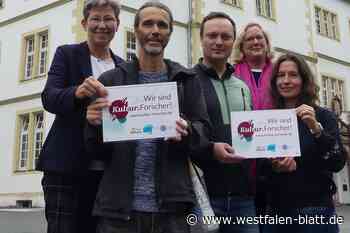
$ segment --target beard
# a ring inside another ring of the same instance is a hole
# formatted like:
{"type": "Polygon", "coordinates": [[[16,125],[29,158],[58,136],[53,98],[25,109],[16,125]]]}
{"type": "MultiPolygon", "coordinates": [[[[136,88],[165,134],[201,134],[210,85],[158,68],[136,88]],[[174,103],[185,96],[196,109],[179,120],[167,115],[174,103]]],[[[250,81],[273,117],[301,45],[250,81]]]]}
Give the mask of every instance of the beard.
{"type": "Polygon", "coordinates": [[[150,55],[155,56],[159,55],[163,52],[164,48],[163,46],[161,47],[155,47],[146,45],[144,46],[143,47],[143,48],[145,52],[146,53],[150,55]]]}
{"type": "Polygon", "coordinates": [[[163,52],[169,41],[169,38],[159,41],[159,46],[152,46],[147,43],[148,40],[147,39],[143,39],[139,40],[140,48],[147,54],[151,56],[157,56],[163,53],[163,52]]]}

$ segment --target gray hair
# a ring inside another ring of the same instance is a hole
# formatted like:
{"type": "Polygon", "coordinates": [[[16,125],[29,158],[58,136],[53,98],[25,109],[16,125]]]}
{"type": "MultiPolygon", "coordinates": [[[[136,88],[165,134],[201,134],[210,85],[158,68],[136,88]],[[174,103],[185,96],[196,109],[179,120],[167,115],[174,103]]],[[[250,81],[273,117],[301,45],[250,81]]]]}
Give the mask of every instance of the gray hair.
{"type": "Polygon", "coordinates": [[[134,29],[137,29],[138,25],[139,27],[140,19],[140,12],[144,9],[149,7],[153,7],[158,8],[167,12],[169,16],[170,21],[169,24],[170,29],[170,33],[172,33],[173,29],[173,16],[171,10],[164,4],[160,2],[154,1],[150,1],[145,3],[137,10],[134,20],[134,29]]]}
{"type": "Polygon", "coordinates": [[[119,18],[120,11],[121,7],[118,0],[85,0],[84,3],[83,12],[83,16],[85,20],[89,17],[90,10],[96,7],[106,6],[110,6],[113,10],[116,17],[117,18],[119,18]]]}
{"type": "Polygon", "coordinates": [[[268,59],[272,59],[274,56],[274,54],[272,50],[271,41],[269,34],[264,30],[260,24],[253,22],[251,22],[246,25],[238,36],[234,44],[233,52],[232,56],[235,63],[240,63],[244,59],[243,48],[244,38],[246,35],[248,29],[255,26],[256,27],[257,27],[262,31],[267,44],[267,53],[266,55],[268,59]]]}

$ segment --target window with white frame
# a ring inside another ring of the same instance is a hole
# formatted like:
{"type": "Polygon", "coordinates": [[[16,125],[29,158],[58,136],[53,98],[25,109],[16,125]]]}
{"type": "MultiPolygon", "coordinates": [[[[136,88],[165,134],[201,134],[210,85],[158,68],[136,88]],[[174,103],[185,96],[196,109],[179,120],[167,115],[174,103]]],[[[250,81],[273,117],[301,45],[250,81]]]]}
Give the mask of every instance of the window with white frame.
{"type": "Polygon", "coordinates": [[[315,19],[316,29],[319,34],[321,31],[321,9],[317,7],[315,7],[315,19]]]}
{"type": "Polygon", "coordinates": [[[25,39],[25,48],[26,46],[25,53],[25,71],[24,80],[28,80],[32,78],[34,65],[34,38],[35,37],[31,36],[25,39]]]}
{"type": "Polygon", "coordinates": [[[16,171],[20,171],[22,172],[35,170],[36,166],[43,143],[44,131],[44,115],[43,111],[37,111],[33,112],[30,112],[18,115],[18,139],[16,140],[17,146],[16,155],[16,171]]]}
{"type": "Polygon", "coordinates": [[[20,134],[19,147],[20,145],[19,154],[18,169],[21,170],[26,170],[27,168],[28,160],[28,156],[29,150],[28,152],[29,144],[29,114],[25,114],[20,117],[20,134]]]}
{"type": "Polygon", "coordinates": [[[330,38],[333,39],[339,40],[340,37],[339,34],[338,19],[336,14],[329,11],[316,6],[315,9],[315,17],[316,29],[319,34],[330,38]]]}
{"type": "Polygon", "coordinates": [[[48,53],[48,49],[49,39],[47,30],[42,30],[35,32],[26,34],[23,39],[24,43],[23,48],[24,48],[23,55],[23,65],[20,79],[22,81],[32,80],[33,79],[43,77],[47,74],[48,53]]]}
{"type": "Polygon", "coordinates": [[[241,8],[242,7],[241,2],[241,0],[224,0],[221,2],[223,2],[230,5],[241,8]]]}
{"type": "Polygon", "coordinates": [[[256,0],[256,6],[258,15],[273,19],[274,17],[275,19],[274,10],[274,0],[256,0]]]}
{"type": "Polygon", "coordinates": [[[127,30],[126,33],[126,60],[128,61],[132,60],[133,57],[136,56],[136,40],[135,33],[133,31],[127,30]]]}
{"type": "Polygon", "coordinates": [[[40,46],[39,51],[39,75],[45,75],[46,73],[47,64],[48,46],[48,35],[47,31],[39,35],[40,46]]]}
{"type": "Polygon", "coordinates": [[[344,81],[334,78],[327,76],[322,76],[322,104],[326,107],[327,107],[331,108],[332,100],[336,95],[340,100],[343,108],[343,110],[345,106],[344,91],[344,81]]]}
{"type": "Polygon", "coordinates": [[[35,170],[35,167],[39,158],[39,155],[42,148],[43,143],[44,129],[44,119],[43,112],[39,112],[34,115],[35,124],[34,129],[34,140],[33,144],[34,148],[34,153],[33,160],[34,158],[33,164],[35,170]]]}

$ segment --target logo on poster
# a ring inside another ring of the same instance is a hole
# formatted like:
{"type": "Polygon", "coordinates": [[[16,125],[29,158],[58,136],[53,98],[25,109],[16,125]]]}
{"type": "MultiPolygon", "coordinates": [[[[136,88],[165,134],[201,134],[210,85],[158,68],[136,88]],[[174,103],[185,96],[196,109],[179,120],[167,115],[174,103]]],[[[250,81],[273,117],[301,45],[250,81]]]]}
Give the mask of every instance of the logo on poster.
{"type": "Polygon", "coordinates": [[[143,131],[145,133],[152,134],[153,129],[153,125],[152,124],[148,124],[144,126],[143,131]]]}
{"type": "Polygon", "coordinates": [[[165,125],[161,125],[160,127],[160,131],[163,132],[165,132],[167,130],[167,126],[165,125]]]}
{"type": "Polygon", "coordinates": [[[237,129],[238,131],[238,133],[241,139],[245,139],[247,141],[251,141],[254,134],[254,126],[253,121],[244,121],[239,124],[237,129]]]}
{"type": "Polygon", "coordinates": [[[131,132],[129,133],[134,135],[135,134],[141,134],[142,133],[142,129],[138,128],[131,128],[129,132],[131,132]]]}
{"type": "Polygon", "coordinates": [[[257,146],[256,149],[256,151],[261,152],[267,151],[266,150],[265,146],[257,146]]]}
{"type": "Polygon", "coordinates": [[[269,144],[267,147],[267,151],[272,152],[276,152],[276,144],[269,144]]]}
{"type": "Polygon", "coordinates": [[[127,98],[123,98],[125,99],[120,99],[113,101],[110,107],[109,106],[109,111],[112,116],[113,119],[112,120],[113,122],[116,118],[121,123],[125,123],[127,119],[128,111],[127,112],[128,103],[127,98]]]}

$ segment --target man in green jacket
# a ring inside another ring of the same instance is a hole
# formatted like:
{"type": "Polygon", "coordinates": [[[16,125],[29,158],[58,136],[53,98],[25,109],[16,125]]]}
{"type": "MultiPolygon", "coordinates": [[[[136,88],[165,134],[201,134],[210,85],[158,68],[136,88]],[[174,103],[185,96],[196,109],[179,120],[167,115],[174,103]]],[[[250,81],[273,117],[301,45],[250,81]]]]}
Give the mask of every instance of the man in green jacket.
{"type": "MultiPolygon", "coordinates": [[[[226,217],[255,216],[254,193],[254,184],[253,180],[251,161],[243,159],[235,154],[234,147],[231,143],[230,114],[234,111],[243,111],[251,109],[251,95],[249,90],[245,83],[233,75],[234,67],[228,63],[228,58],[230,57],[236,33],[234,21],[227,15],[221,12],[212,12],[203,19],[200,29],[200,34],[203,53],[203,57],[194,68],[201,81],[210,120],[214,128],[212,132],[211,139],[213,145],[213,152],[209,151],[206,156],[197,157],[196,162],[202,168],[210,199],[215,215],[226,217]]],[[[258,225],[238,224],[222,224],[220,227],[220,232],[240,232],[244,233],[249,232],[258,232],[258,225]]]]}

